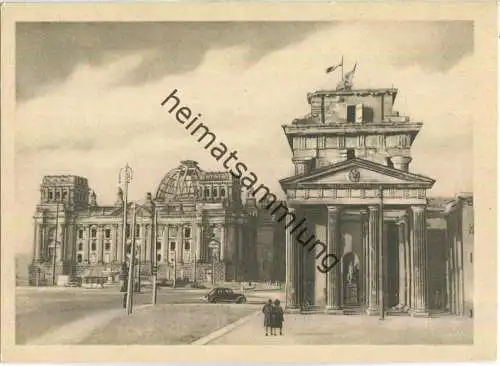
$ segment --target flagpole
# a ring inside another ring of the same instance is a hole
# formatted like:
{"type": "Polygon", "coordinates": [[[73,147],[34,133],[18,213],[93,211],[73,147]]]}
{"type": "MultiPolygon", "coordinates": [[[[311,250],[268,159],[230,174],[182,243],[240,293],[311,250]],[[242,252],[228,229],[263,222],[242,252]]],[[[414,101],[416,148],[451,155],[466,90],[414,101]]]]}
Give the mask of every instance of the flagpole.
{"type": "Polygon", "coordinates": [[[341,64],[341,80],[339,81],[343,81],[344,79],[344,66],[343,57],[342,55],[341,64]]]}

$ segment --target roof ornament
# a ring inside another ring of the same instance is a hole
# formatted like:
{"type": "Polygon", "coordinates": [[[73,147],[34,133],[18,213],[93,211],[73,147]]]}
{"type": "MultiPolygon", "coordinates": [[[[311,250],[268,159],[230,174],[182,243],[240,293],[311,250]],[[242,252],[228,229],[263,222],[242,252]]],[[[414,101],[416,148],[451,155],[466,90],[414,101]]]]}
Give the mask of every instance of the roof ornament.
{"type": "Polygon", "coordinates": [[[352,82],[357,66],[357,62],[356,62],[352,70],[344,74],[342,69],[342,75],[343,75],[342,79],[337,85],[336,89],[337,91],[341,91],[343,90],[348,91],[352,90],[352,86],[353,86],[352,82]]]}
{"type": "Polygon", "coordinates": [[[343,55],[340,62],[340,63],[336,65],[332,66],[329,67],[325,70],[327,74],[332,72],[336,70],[340,67],[341,69],[341,79],[338,83],[336,89],[337,91],[341,91],[343,90],[348,91],[352,89],[352,80],[357,67],[357,61],[355,64],[352,70],[344,74],[344,62],[343,55]]]}
{"type": "Polygon", "coordinates": [[[123,204],[123,191],[121,187],[118,187],[117,192],[115,204],[115,206],[122,206],[123,204]]]}
{"type": "Polygon", "coordinates": [[[89,205],[92,206],[97,206],[96,195],[95,191],[93,189],[90,195],[90,200],[89,205]]]}

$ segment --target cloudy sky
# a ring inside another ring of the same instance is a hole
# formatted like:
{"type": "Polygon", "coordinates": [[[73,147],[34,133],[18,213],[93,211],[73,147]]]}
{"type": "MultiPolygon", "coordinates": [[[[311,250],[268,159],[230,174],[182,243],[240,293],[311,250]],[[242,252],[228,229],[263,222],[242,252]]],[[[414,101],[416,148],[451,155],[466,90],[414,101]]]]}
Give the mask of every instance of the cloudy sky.
{"type": "Polygon", "coordinates": [[[472,191],[472,137],[475,102],[465,91],[473,88],[477,80],[472,22],[405,22],[321,23],[317,22],[223,23],[26,23],[17,25],[16,44],[16,182],[16,196],[20,251],[30,251],[32,234],[32,215],[39,197],[38,187],[44,174],[73,174],[87,177],[101,204],[112,204],[115,199],[118,171],[127,162],[133,167],[135,175],[130,191],[130,199],[142,199],[147,191],[154,194],[163,175],[184,159],[197,160],[205,171],[224,169],[159,104],[174,89],[178,89],[181,102],[202,115],[201,120],[256,173],[261,182],[281,193],[277,181],[293,172],[289,148],[280,126],[308,113],[307,92],[335,87],[339,75],[325,75],[325,68],[338,62],[343,54],[347,66],[359,62],[354,81],[355,87],[397,87],[396,109],[425,124],[413,146],[412,171],[434,178],[437,182],[430,194],[452,196],[459,191],[472,191]]]}

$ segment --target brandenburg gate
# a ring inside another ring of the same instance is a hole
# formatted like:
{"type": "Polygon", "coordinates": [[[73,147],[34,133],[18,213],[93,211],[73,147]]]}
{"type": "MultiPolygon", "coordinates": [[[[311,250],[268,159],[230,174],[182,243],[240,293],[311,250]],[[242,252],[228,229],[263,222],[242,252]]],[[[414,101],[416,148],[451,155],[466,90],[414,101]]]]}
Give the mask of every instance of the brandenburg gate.
{"type": "Polygon", "coordinates": [[[435,184],[433,179],[410,172],[411,147],[422,126],[422,122],[415,122],[393,110],[397,89],[352,89],[352,85],[348,83],[335,90],[322,90],[307,94],[311,113],[283,127],[293,154],[292,160],[295,167],[295,175],[281,180],[281,185],[286,194],[289,211],[299,219],[306,218],[302,227],[307,227],[307,232],[293,231],[293,225],[287,225],[286,242],[286,272],[287,290],[286,309],[290,312],[311,309],[320,309],[333,314],[361,313],[371,315],[380,313],[381,306],[387,310],[407,313],[414,316],[427,315],[427,291],[426,192],[435,184]],[[328,253],[335,254],[339,261],[328,271],[321,271],[319,246],[310,249],[316,239],[324,243],[328,253]]]}

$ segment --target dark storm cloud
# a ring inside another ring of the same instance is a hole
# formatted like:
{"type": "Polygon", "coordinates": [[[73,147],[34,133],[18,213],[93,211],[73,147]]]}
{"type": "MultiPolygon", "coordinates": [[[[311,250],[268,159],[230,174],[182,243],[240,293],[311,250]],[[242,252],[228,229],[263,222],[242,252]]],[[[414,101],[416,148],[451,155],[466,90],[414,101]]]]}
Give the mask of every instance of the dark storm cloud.
{"type": "MultiPolygon", "coordinates": [[[[116,81],[121,85],[137,85],[151,82],[168,75],[194,71],[202,62],[208,50],[243,45],[247,46],[246,61],[252,65],[273,52],[305,39],[316,32],[330,27],[359,26],[365,30],[363,42],[380,44],[377,51],[388,56],[388,63],[399,66],[415,65],[432,72],[446,72],[466,55],[473,52],[473,21],[415,22],[391,22],[334,23],[330,22],[178,22],[142,23],[17,23],[16,84],[18,101],[27,100],[43,93],[41,88],[62,82],[71,75],[77,66],[84,63],[93,66],[99,66],[131,54],[142,53],[144,61],[124,79],[116,81]]],[[[330,45],[325,45],[337,57],[339,53],[349,55],[349,50],[335,50],[337,34],[333,28],[330,45]]],[[[313,58],[314,52],[326,50],[311,50],[313,58]]]]}
{"type": "Polygon", "coordinates": [[[247,60],[251,65],[270,53],[304,39],[311,34],[321,29],[332,26],[331,22],[170,22],[166,23],[17,23],[17,36],[16,72],[17,98],[23,100],[34,98],[41,87],[64,81],[80,63],[86,63],[97,67],[129,54],[148,51],[145,59],[133,73],[118,83],[131,85],[147,83],[170,74],[184,73],[196,69],[203,60],[206,53],[210,49],[244,45],[248,46],[247,60]]]}

